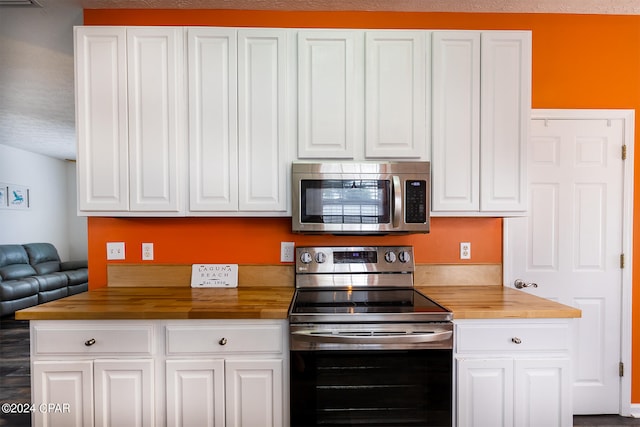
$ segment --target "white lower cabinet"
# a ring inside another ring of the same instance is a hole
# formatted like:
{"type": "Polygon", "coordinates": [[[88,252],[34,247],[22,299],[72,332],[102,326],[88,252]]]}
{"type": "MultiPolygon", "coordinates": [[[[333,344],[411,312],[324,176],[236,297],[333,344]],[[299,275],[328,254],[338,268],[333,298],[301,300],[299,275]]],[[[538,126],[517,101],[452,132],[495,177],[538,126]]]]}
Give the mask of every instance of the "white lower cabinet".
{"type": "Polygon", "coordinates": [[[220,427],[225,425],[225,400],[224,359],[219,359],[211,360],[167,360],[166,365],[166,386],[167,426],[199,426],[220,427]]]}
{"type": "Polygon", "coordinates": [[[456,349],[455,353],[456,377],[457,425],[461,427],[507,426],[530,427],[570,427],[572,423],[571,378],[569,350],[569,321],[511,321],[482,321],[456,321],[456,349]]]}
{"type": "Polygon", "coordinates": [[[33,425],[38,426],[142,426],[288,427],[288,331],[286,320],[240,320],[158,321],[31,321],[31,332],[33,425]]]}
{"type": "Polygon", "coordinates": [[[90,426],[143,426],[154,427],[155,423],[153,395],[154,391],[154,364],[152,359],[129,360],[125,359],[98,359],[75,361],[37,361],[33,363],[33,383],[34,425],[77,427],[90,426]]]}
{"type": "Polygon", "coordinates": [[[167,425],[171,427],[193,426],[276,427],[288,425],[288,407],[285,403],[289,388],[285,386],[284,367],[288,350],[286,321],[174,321],[165,325],[167,425]]]}
{"type": "Polygon", "coordinates": [[[57,426],[80,427],[93,425],[93,394],[92,361],[36,361],[31,364],[32,394],[32,402],[35,406],[33,413],[33,426],[57,426]],[[40,410],[47,408],[50,403],[63,405],[60,412],[51,412],[40,410]]]}

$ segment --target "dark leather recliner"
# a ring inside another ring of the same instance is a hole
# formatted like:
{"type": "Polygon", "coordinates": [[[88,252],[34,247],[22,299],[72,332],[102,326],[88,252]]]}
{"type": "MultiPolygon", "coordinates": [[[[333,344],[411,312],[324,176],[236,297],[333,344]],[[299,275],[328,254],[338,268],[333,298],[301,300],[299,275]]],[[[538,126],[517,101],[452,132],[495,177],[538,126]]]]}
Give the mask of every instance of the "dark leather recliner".
{"type": "Polygon", "coordinates": [[[87,261],[79,261],[61,262],[55,246],[49,243],[31,243],[23,245],[0,245],[0,316],[11,314],[18,310],[78,293],[88,290],[88,276],[87,261]]]}

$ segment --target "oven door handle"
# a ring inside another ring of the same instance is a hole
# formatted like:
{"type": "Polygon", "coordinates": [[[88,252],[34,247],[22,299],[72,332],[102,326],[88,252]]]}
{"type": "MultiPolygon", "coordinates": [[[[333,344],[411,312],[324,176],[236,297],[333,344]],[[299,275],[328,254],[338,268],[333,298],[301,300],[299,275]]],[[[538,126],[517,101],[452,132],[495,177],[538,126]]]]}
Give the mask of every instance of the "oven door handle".
{"type": "Polygon", "coordinates": [[[311,330],[292,331],[291,333],[298,339],[304,341],[323,343],[337,343],[370,344],[394,343],[398,344],[417,343],[425,343],[445,341],[451,338],[453,333],[452,331],[433,332],[419,332],[415,333],[411,332],[399,333],[356,333],[350,332],[336,333],[328,332],[324,333],[311,330]]]}

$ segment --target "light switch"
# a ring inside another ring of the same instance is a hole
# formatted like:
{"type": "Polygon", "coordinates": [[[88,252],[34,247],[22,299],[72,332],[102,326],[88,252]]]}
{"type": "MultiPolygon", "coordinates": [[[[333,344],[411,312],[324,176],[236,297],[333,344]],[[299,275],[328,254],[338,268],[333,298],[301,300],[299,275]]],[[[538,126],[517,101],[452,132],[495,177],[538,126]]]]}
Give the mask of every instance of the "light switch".
{"type": "Polygon", "coordinates": [[[107,242],[107,260],[125,260],[125,242],[107,242]]]}

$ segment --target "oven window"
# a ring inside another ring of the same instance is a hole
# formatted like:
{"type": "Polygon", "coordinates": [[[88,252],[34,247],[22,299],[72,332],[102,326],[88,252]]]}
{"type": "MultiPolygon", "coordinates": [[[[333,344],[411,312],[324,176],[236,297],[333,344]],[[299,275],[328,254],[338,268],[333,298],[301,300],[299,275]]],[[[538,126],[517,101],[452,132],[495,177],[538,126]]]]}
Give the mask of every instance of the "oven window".
{"type": "Polygon", "coordinates": [[[303,223],[352,224],[386,224],[390,222],[390,199],[391,183],[387,180],[301,180],[301,219],[303,223]]]}
{"type": "Polygon", "coordinates": [[[452,350],[429,349],[400,351],[381,350],[377,351],[291,351],[291,427],[306,427],[322,425],[335,426],[384,426],[388,427],[417,426],[452,426],[452,350]]]}

